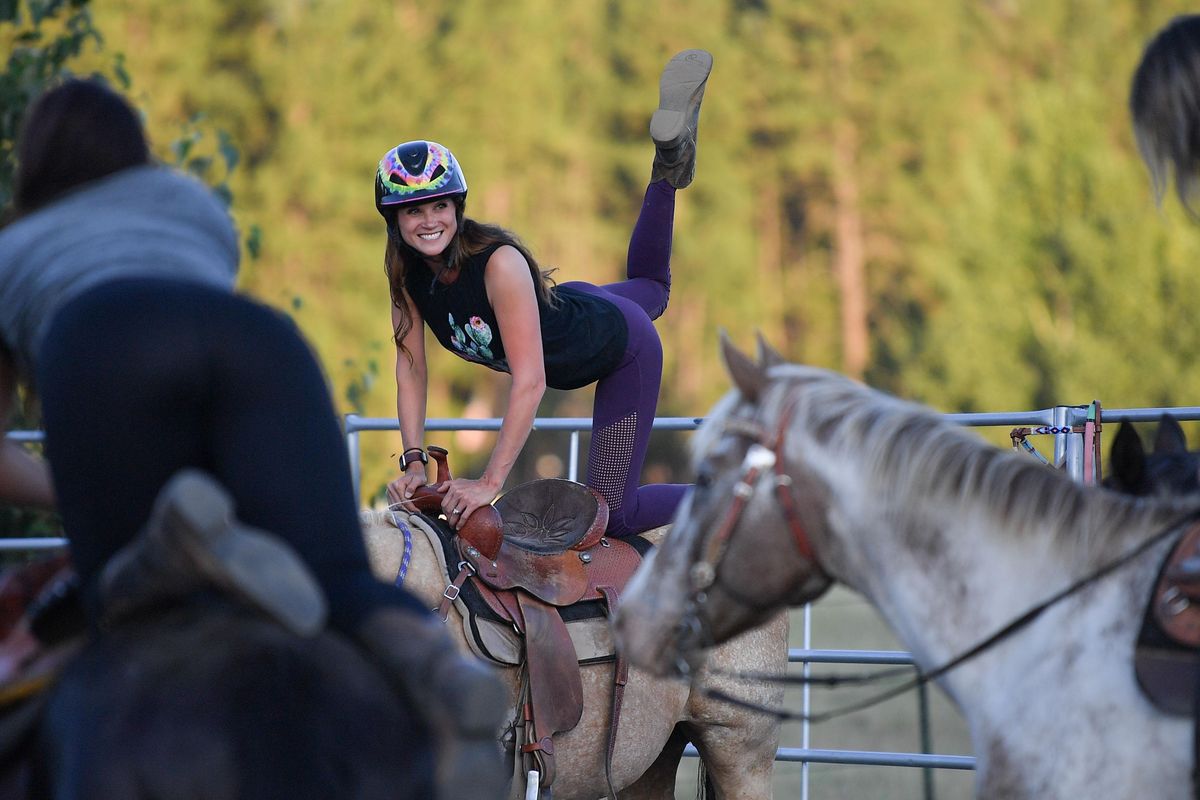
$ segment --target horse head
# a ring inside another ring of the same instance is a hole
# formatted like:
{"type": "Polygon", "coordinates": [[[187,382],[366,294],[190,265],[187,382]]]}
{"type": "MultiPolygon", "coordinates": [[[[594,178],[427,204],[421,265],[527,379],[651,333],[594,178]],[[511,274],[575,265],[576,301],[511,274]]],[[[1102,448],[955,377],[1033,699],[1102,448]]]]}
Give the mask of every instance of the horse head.
{"type": "Polygon", "coordinates": [[[1110,471],[1102,483],[1108,488],[1128,494],[1141,496],[1152,495],[1183,495],[1200,491],[1200,453],[1188,451],[1185,435],[1178,421],[1168,414],[1163,414],[1159,422],[1152,449],[1148,454],[1136,429],[1129,423],[1122,423],[1114,439],[1110,456],[1110,471]]]}
{"type": "Polygon", "coordinates": [[[825,487],[810,479],[803,466],[794,462],[790,427],[796,383],[777,379],[771,372],[784,361],[760,336],[757,361],[738,351],[722,334],[722,356],[735,386],[714,409],[693,439],[693,458],[697,484],[681,504],[668,535],[630,582],[614,623],[618,642],[635,663],[658,674],[685,672],[697,664],[704,649],[765,622],[783,605],[800,605],[819,597],[832,583],[818,562],[813,542],[825,528],[820,497],[825,487]]]}

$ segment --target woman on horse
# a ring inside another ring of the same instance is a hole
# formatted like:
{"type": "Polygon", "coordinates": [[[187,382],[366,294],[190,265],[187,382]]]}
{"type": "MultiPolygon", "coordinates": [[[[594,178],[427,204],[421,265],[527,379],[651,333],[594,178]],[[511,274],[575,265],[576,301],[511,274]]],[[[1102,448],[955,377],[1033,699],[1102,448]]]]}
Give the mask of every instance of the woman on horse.
{"type": "Polygon", "coordinates": [[[91,621],[98,626],[175,599],[204,584],[217,584],[298,631],[312,630],[324,621],[324,609],[310,577],[323,589],[330,623],[366,647],[398,690],[417,708],[438,738],[440,796],[501,796],[504,786],[496,737],[505,701],[497,679],[476,661],[459,655],[442,625],[411,595],[373,578],[365,550],[339,425],[320,366],[289,319],[233,291],[238,265],[238,240],[230,217],[206,186],[152,162],[138,115],[122,97],[96,81],[71,80],[43,95],[28,112],[18,141],[13,220],[0,233],[0,405],[9,412],[18,380],[40,396],[53,494],[43,465],[5,443],[0,465],[0,496],[14,502],[57,502],[91,621]]]}
{"type": "Polygon", "coordinates": [[[662,369],[662,345],[652,322],[667,309],[675,193],[690,184],[694,176],[699,109],[713,57],[703,50],[687,50],[670,59],[660,79],[660,106],[651,119],[650,131],[656,147],[651,179],[629,246],[625,281],[599,286],[576,281],[555,286],[531,254],[511,232],[464,216],[467,182],[460,165],[447,148],[427,140],[400,144],[383,155],[375,179],[375,205],[387,224],[386,272],[390,289],[396,358],[397,408],[404,449],[400,459],[401,476],[388,486],[392,500],[405,500],[428,481],[424,441],[428,378],[424,337],[427,325],[444,348],[465,359],[511,375],[508,403],[495,448],[479,479],[453,479],[443,486],[442,508],[451,524],[459,528],[475,509],[492,502],[501,490],[529,434],[546,387],[569,390],[596,383],[593,422],[586,483],[604,497],[610,510],[609,536],[627,536],[668,523],[687,487],[680,484],[638,485],[657,405],[662,369]]]}

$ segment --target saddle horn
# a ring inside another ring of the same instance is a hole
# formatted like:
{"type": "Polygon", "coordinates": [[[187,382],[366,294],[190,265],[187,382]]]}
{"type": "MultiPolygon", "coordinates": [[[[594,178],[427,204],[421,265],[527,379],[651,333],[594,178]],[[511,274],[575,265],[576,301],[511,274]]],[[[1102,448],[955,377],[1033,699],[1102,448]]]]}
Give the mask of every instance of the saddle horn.
{"type": "Polygon", "coordinates": [[[431,445],[426,448],[427,454],[436,461],[437,468],[436,485],[440,485],[447,481],[452,479],[451,473],[448,462],[448,450],[438,446],[431,445]]]}
{"type": "MultiPolygon", "coordinates": [[[[488,559],[494,559],[498,556],[503,537],[503,525],[499,512],[491,505],[480,507],[470,514],[463,526],[457,533],[462,540],[472,545],[488,559]]],[[[432,485],[419,487],[415,492],[411,500],[412,506],[422,513],[436,515],[440,512],[443,495],[436,489],[453,478],[448,461],[448,449],[436,446],[426,446],[426,452],[437,464],[436,482],[432,485]]]]}

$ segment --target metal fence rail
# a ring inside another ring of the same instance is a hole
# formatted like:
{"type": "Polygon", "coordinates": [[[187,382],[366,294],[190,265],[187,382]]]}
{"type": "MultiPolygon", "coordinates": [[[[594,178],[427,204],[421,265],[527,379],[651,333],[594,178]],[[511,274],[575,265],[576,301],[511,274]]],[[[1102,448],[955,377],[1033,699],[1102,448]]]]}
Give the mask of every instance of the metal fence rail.
{"type": "MultiPolygon", "coordinates": [[[[969,756],[928,753],[904,753],[810,748],[808,724],[803,724],[803,747],[778,749],[775,760],[784,762],[915,767],[925,769],[972,770],[976,760],[969,756]]],[[[1027,426],[1051,426],[1068,429],[1084,424],[1088,406],[1058,406],[1029,412],[961,413],[944,415],[949,421],[972,427],[1027,426]]],[[[802,664],[805,671],[813,664],[913,665],[911,655],[902,651],[824,650],[810,648],[812,607],[804,607],[804,648],[789,649],[789,662],[802,664]]],[[[348,413],[343,421],[355,492],[359,496],[361,477],[359,436],[362,432],[399,430],[396,418],[371,418],[348,413]]],[[[580,434],[591,429],[591,418],[536,418],[532,431],[569,431],[567,478],[578,480],[580,434]]],[[[1200,420],[1200,406],[1165,408],[1104,409],[1102,423],[1155,422],[1166,412],[1180,420],[1200,420]]],[[[1053,463],[1063,466],[1077,480],[1083,475],[1083,437],[1076,433],[1055,433],[1053,463]]],[[[499,431],[502,419],[441,419],[426,420],[426,431],[499,431]]],[[[64,546],[67,540],[57,537],[29,538],[0,538],[0,551],[53,549],[64,546]]],[[[654,431],[692,431],[704,421],[701,417],[655,418],[654,431]]],[[[39,431],[13,431],[5,435],[19,442],[40,442],[43,437],[39,431]]],[[[927,742],[928,706],[923,693],[919,701],[923,744],[927,742]]],[[[803,689],[803,711],[810,711],[808,688],[803,689]]],[[[926,778],[925,797],[932,798],[932,783],[926,778]]],[[[689,745],[685,754],[696,757],[697,751],[689,745]]],[[[803,786],[807,797],[807,772],[803,786]]]]}

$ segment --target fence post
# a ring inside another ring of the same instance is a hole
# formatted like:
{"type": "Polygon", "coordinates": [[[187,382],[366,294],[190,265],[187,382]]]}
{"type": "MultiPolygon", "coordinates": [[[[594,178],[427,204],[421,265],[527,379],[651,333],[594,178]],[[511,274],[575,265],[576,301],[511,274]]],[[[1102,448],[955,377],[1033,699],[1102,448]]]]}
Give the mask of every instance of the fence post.
{"type": "Polygon", "coordinates": [[[349,461],[351,471],[353,492],[356,503],[361,502],[360,495],[361,473],[359,431],[357,426],[357,422],[359,418],[357,414],[350,413],[345,415],[345,431],[349,461]]]}

